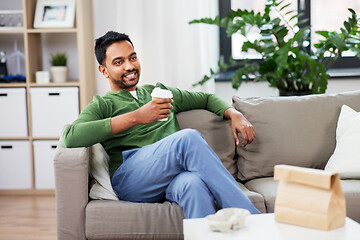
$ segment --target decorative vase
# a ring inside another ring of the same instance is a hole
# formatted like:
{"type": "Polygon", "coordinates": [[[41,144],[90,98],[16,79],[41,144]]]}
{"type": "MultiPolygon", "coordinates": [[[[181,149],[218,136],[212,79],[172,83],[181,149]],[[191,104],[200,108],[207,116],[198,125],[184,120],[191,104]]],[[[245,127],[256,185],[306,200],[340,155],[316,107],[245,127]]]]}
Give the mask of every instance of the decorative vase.
{"type": "Polygon", "coordinates": [[[58,82],[56,83],[65,82],[67,79],[68,67],[66,66],[52,66],[50,69],[52,76],[53,83],[54,82],[58,82]]]}

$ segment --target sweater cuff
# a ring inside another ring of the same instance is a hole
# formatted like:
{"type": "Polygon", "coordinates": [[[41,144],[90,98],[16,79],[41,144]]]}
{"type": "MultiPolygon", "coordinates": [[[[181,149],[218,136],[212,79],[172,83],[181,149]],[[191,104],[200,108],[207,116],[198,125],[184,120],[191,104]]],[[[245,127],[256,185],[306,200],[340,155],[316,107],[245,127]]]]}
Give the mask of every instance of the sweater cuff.
{"type": "Polygon", "coordinates": [[[224,109],[220,114],[220,117],[223,119],[228,119],[226,118],[225,118],[224,114],[225,116],[225,111],[228,109],[234,109],[234,107],[233,106],[229,106],[225,108],[224,109]]]}
{"type": "Polygon", "coordinates": [[[104,122],[104,128],[106,135],[107,136],[111,137],[115,135],[112,133],[111,126],[111,118],[106,118],[104,122]]]}

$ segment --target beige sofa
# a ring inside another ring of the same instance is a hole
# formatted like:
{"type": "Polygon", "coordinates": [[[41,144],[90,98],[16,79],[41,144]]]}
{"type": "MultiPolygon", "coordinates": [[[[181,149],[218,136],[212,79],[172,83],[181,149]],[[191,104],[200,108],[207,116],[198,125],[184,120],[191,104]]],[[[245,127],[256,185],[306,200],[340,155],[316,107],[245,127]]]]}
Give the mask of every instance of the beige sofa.
{"type": "MultiPolygon", "coordinates": [[[[204,110],[196,110],[180,113],[177,117],[181,128],[194,128],[199,130],[223,162],[225,166],[238,181],[240,186],[258,209],[262,212],[273,212],[277,186],[277,182],[272,179],[274,165],[285,164],[323,169],[336,148],[336,128],[341,106],[345,104],[360,112],[360,91],[346,93],[331,95],[315,95],[300,97],[251,98],[245,99],[234,97],[234,107],[242,112],[254,125],[256,132],[256,140],[244,149],[235,146],[231,129],[230,121],[221,119],[217,116],[204,110]]],[[[58,240],[101,239],[183,239],[182,228],[183,212],[177,204],[167,202],[154,204],[138,203],[133,203],[117,200],[93,200],[89,198],[89,186],[92,181],[89,177],[89,160],[99,153],[94,152],[94,147],[69,149],[64,147],[60,139],[54,160],[56,184],[57,220],[58,240]]],[[[346,198],[347,216],[360,223],[360,179],[343,179],[341,183],[346,198]]]]}

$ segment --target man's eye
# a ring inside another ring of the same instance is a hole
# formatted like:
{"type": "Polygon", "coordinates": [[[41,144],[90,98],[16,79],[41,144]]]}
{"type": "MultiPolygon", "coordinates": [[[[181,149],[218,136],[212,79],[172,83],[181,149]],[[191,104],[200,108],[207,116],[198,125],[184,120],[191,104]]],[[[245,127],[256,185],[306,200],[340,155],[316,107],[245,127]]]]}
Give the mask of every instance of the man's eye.
{"type": "Polygon", "coordinates": [[[136,61],[137,60],[137,56],[133,56],[131,59],[131,61],[136,61]]]}
{"type": "Polygon", "coordinates": [[[122,62],[120,59],[119,61],[115,61],[114,63],[115,65],[119,65],[123,63],[122,62]]]}

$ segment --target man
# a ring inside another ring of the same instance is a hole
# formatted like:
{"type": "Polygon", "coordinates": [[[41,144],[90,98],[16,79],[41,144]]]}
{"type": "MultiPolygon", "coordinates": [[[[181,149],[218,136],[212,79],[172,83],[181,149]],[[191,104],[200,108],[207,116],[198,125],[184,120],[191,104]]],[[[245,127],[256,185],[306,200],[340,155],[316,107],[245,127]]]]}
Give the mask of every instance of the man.
{"type": "Polygon", "coordinates": [[[161,202],[166,200],[178,203],[182,208],[186,218],[200,218],[215,213],[215,200],[222,208],[231,207],[239,207],[248,209],[252,213],[259,213],[246,196],[198,131],[189,129],[180,130],[175,116],[178,112],[201,108],[211,111],[222,117],[231,119],[236,144],[239,144],[238,131],[243,135],[243,147],[252,142],[255,136],[253,126],[247,121],[245,117],[223,101],[211,94],[183,91],[157,83],[157,87],[170,90],[173,95],[172,99],[158,99],[152,100],[151,93],[155,86],[148,85],[142,86],[137,86],[141,71],[140,64],[130,38],[125,34],[110,31],[96,40],[95,54],[99,63],[99,71],[109,80],[111,91],[102,97],[96,95],[93,100],[81,113],[76,121],[64,131],[64,142],[66,147],[85,147],[100,142],[110,157],[109,169],[113,188],[119,199],[136,202],[161,202]],[[167,117],[168,121],[157,121],[167,117]]]}

